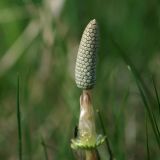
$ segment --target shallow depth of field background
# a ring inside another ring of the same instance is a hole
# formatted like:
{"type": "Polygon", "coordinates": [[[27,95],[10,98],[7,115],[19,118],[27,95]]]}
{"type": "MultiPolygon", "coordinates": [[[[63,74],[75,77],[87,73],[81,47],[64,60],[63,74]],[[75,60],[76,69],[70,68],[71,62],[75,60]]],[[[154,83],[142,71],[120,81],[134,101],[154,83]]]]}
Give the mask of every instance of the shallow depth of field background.
{"type": "MultiPolygon", "coordinates": [[[[144,105],[142,101],[133,76],[118,53],[117,49],[111,42],[111,35],[115,39],[122,48],[127,51],[127,54],[137,68],[150,90],[153,90],[151,79],[151,75],[154,75],[159,93],[160,85],[160,1],[156,0],[61,0],[1,0],[0,3],[0,160],[18,160],[18,138],[16,112],[16,95],[17,73],[20,73],[20,102],[23,130],[23,156],[24,160],[45,160],[43,148],[41,144],[42,136],[46,144],[49,160],[70,160],[75,159],[74,154],[70,148],[70,140],[73,136],[74,127],[78,123],[79,107],[79,98],[81,90],[77,88],[74,79],[74,69],[77,52],[81,36],[85,27],[90,20],[94,18],[98,21],[100,30],[100,46],[98,54],[97,73],[97,81],[93,96],[95,109],[101,109],[107,133],[114,154],[117,160],[147,160],[145,121],[145,112],[144,105]]],[[[149,144],[152,160],[160,160],[160,153],[150,123],[148,123],[149,144]]],[[[99,149],[102,160],[107,160],[108,155],[104,144],[99,149]]],[[[98,118],[96,116],[97,126],[97,132],[102,133],[98,118]]]]}

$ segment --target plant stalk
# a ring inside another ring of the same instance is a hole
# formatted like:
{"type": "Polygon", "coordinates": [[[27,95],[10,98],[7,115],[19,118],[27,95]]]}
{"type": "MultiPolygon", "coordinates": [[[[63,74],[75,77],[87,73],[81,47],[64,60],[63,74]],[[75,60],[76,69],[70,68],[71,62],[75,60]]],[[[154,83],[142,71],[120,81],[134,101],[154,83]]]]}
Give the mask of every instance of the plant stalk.
{"type": "Polygon", "coordinates": [[[86,150],[86,154],[85,152],[86,156],[86,160],[100,160],[99,157],[98,151],[95,149],[91,150],[86,150]]]}
{"type": "MultiPolygon", "coordinates": [[[[88,142],[86,143],[94,144],[96,140],[96,130],[95,121],[94,112],[91,99],[91,90],[83,90],[82,95],[80,97],[80,110],[79,127],[79,137],[84,140],[88,142]]],[[[86,160],[99,160],[98,152],[95,147],[95,149],[88,149],[90,150],[85,149],[85,154],[86,160]]]]}

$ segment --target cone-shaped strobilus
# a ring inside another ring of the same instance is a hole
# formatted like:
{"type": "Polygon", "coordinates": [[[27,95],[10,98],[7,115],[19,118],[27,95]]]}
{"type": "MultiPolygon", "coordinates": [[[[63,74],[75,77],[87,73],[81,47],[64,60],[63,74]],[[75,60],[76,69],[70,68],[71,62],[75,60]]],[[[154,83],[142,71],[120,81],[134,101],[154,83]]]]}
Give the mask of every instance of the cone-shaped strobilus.
{"type": "Polygon", "coordinates": [[[75,71],[75,79],[77,86],[78,87],[84,89],[91,89],[94,87],[96,80],[96,62],[98,45],[99,39],[99,35],[98,26],[96,21],[95,19],[91,21],[90,22],[85,29],[82,36],[78,52],[77,57],[75,71]]]}
{"type": "Polygon", "coordinates": [[[101,135],[97,135],[96,130],[95,121],[94,110],[92,104],[91,97],[92,89],[94,88],[96,80],[96,64],[97,52],[99,40],[99,36],[98,25],[95,19],[91,20],[85,29],[83,33],[78,51],[76,62],[75,71],[75,80],[78,88],[83,89],[82,94],[80,97],[80,111],[79,124],[77,130],[78,132],[77,137],[71,140],[71,147],[76,150],[80,150],[84,152],[85,156],[85,160],[99,160],[99,156],[97,151],[97,147],[103,143],[106,137],[101,135]]]}

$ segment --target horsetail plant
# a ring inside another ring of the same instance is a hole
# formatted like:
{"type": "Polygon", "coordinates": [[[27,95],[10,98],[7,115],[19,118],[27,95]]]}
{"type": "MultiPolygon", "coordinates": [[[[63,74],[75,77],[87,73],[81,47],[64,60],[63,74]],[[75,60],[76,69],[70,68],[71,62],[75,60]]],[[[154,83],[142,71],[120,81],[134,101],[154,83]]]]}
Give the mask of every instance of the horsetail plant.
{"type": "Polygon", "coordinates": [[[96,131],[95,120],[94,111],[91,96],[93,87],[94,88],[96,80],[96,61],[99,38],[99,36],[98,25],[95,19],[91,20],[85,29],[82,36],[77,56],[75,70],[75,80],[78,88],[82,89],[82,94],[80,97],[80,113],[78,129],[78,136],[75,138],[71,140],[71,145],[72,149],[78,150],[79,149],[85,152],[85,160],[98,160],[99,158],[97,150],[97,147],[102,144],[105,140],[106,137],[101,135],[97,135],[96,131]]]}

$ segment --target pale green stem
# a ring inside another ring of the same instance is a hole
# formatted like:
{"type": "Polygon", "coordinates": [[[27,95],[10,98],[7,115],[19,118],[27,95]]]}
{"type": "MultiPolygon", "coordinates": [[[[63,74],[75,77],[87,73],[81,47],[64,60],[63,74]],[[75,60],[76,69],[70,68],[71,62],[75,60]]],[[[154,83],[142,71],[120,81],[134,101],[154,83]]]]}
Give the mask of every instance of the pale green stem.
{"type": "Polygon", "coordinates": [[[91,103],[91,91],[89,90],[84,90],[80,98],[80,106],[81,106],[80,110],[79,127],[79,134],[80,138],[88,143],[93,144],[95,144],[96,138],[96,132],[95,121],[93,107],[91,103]]]}
{"type": "MultiPolygon", "coordinates": [[[[80,110],[79,127],[79,137],[85,142],[89,144],[95,144],[96,140],[96,133],[95,120],[93,107],[91,101],[91,90],[84,90],[80,98],[80,106],[81,106],[80,110]]],[[[86,156],[86,160],[98,160],[97,152],[96,149],[92,149],[94,150],[85,150],[86,156]]]]}

